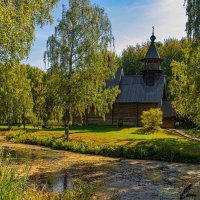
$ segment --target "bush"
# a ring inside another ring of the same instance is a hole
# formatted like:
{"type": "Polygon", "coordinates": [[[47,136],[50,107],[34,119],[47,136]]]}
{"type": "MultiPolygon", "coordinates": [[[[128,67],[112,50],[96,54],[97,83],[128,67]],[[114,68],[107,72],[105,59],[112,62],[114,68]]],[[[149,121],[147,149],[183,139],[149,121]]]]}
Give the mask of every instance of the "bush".
{"type": "Polygon", "coordinates": [[[141,122],[142,122],[144,128],[150,130],[154,130],[159,129],[163,122],[162,121],[163,117],[162,110],[161,112],[160,108],[153,108],[155,109],[151,109],[147,111],[143,111],[141,118],[141,122]]]}

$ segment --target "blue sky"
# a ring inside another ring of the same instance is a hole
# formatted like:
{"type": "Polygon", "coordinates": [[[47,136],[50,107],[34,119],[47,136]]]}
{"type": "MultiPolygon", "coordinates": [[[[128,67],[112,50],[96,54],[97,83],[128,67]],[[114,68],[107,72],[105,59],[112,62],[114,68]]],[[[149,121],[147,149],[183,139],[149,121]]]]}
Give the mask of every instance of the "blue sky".
{"type": "MultiPolygon", "coordinates": [[[[116,52],[119,56],[125,47],[126,48],[129,45],[134,45],[138,43],[140,44],[148,40],[151,34],[153,24],[155,27],[155,33],[157,40],[162,42],[168,38],[175,38],[180,39],[186,36],[185,29],[185,24],[187,19],[185,13],[185,7],[183,6],[184,0],[91,0],[91,2],[105,8],[112,25],[113,34],[115,38],[115,44],[116,52]]],[[[42,29],[38,27],[36,30],[36,39],[34,43],[28,60],[24,60],[23,62],[44,69],[43,56],[44,52],[46,48],[46,42],[49,36],[54,32],[54,28],[58,23],[58,21],[61,17],[62,6],[67,4],[68,0],[59,0],[58,6],[53,10],[54,22],[53,26],[48,25],[42,28],[42,29]]]]}

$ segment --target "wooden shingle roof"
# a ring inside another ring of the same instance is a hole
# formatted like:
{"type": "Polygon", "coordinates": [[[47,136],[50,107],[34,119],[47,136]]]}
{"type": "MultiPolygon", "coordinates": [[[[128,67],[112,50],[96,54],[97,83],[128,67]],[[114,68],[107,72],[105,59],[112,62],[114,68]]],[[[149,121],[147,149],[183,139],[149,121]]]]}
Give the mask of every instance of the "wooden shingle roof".
{"type": "Polygon", "coordinates": [[[116,100],[116,103],[160,103],[162,99],[165,85],[165,76],[161,76],[159,80],[157,80],[155,84],[152,86],[147,86],[144,81],[142,76],[126,76],[122,78],[119,84],[119,88],[121,92],[118,96],[116,100]]]}

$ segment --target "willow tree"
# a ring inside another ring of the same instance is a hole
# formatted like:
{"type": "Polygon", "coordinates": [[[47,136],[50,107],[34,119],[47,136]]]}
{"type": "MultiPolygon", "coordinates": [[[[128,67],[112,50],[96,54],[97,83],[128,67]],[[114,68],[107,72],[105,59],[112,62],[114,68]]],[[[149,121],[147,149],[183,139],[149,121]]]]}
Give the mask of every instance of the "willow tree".
{"type": "Polygon", "coordinates": [[[82,117],[92,106],[100,116],[104,116],[111,106],[119,92],[118,87],[110,88],[106,88],[106,80],[114,76],[118,64],[115,54],[112,52],[114,39],[111,30],[111,24],[104,10],[98,6],[92,5],[89,0],[69,0],[68,10],[63,6],[62,18],[55,29],[55,33],[47,40],[47,49],[44,56],[49,66],[48,72],[52,74],[55,89],[56,88],[54,100],[62,107],[65,124],[65,129],[66,139],[69,140],[69,126],[72,122],[74,114],[78,114],[82,117]]]}
{"type": "MultiPolygon", "coordinates": [[[[8,84],[13,82],[13,74],[18,68],[20,61],[28,56],[32,45],[35,38],[35,29],[36,25],[42,26],[49,22],[51,23],[53,21],[52,17],[50,13],[53,8],[57,2],[57,0],[1,0],[0,3],[0,63],[2,79],[0,81],[0,88],[4,88],[6,90],[1,90],[1,94],[5,97],[0,101],[3,102],[3,108],[8,107],[7,113],[11,113],[12,103],[11,99],[15,98],[13,91],[14,86],[8,84]]],[[[26,95],[24,92],[24,98],[26,95]]]]}
{"type": "Polygon", "coordinates": [[[2,64],[0,64],[0,107],[1,107],[0,111],[0,115],[1,121],[5,123],[7,120],[9,128],[13,122],[20,124],[22,122],[24,125],[24,129],[27,120],[32,118],[33,112],[32,114],[33,103],[30,84],[30,80],[28,79],[27,74],[26,66],[20,65],[13,67],[9,70],[5,70],[6,66],[2,64]]]}

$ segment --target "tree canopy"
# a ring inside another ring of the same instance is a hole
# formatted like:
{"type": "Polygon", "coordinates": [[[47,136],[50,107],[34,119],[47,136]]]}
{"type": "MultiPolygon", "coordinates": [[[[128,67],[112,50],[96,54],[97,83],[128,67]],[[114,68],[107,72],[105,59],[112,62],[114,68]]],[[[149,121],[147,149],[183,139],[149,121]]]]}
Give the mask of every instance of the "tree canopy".
{"type": "Polygon", "coordinates": [[[50,12],[53,8],[57,2],[57,0],[28,0],[24,1],[20,0],[2,0],[0,3],[0,36],[1,34],[0,41],[0,62],[6,63],[10,62],[19,61],[28,56],[33,42],[35,37],[35,26],[38,25],[42,26],[47,23],[52,21],[53,19],[50,12]]]}
{"type": "Polygon", "coordinates": [[[186,25],[186,29],[188,36],[188,37],[192,38],[191,37],[198,41],[200,41],[200,0],[185,0],[186,9],[187,17],[188,15],[188,20],[186,25]]]}
{"type": "Polygon", "coordinates": [[[184,59],[180,62],[172,62],[172,78],[170,86],[172,95],[174,96],[174,100],[173,104],[176,111],[180,117],[188,119],[200,127],[200,42],[199,44],[200,38],[200,0],[185,0],[186,7],[186,11],[188,16],[188,21],[186,25],[186,30],[188,34],[188,37],[192,38],[191,43],[187,45],[187,47],[184,51],[184,59]]]}
{"type": "MultiPolygon", "coordinates": [[[[172,75],[172,70],[171,65],[172,61],[183,61],[184,59],[184,51],[188,46],[191,42],[191,41],[186,38],[184,38],[180,40],[169,38],[164,41],[164,43],[159,42],[155,43],[161,58],[163,58],[163,62],[161,63],[161,67],[163,71],[164,75],[166,75],[167,81],[167,88],[169,94],[170,92],[168,85],[172,75]]],[[[121,59],[121,64],[123,68],[126,75],[137,75],[141,74],[141,72],[144,66],[142,61],[141,63],[141,61],[145,56],[147,52],[149,45],[149,43],[144,43],[141,45],[137,44],[136,46],[129,46],[125,49],[123,51],[121,59]]]]}
{"type": "Polygon", "coordinates": [[[45,59],[49,65],[48,71],[52,78],[53,85],[56,87],[55,105],[58,104],[61,106],[65,122],[67,140],[69,127],[72,122],[74,116],[78,114],[81,117],[93,107],[99,115],[104,116],[106,112],[108,112],[118,93],[118,88],[106,89],[106,80],[114,76],[117,66],[117,62],[116,55],[111,52],[114,39],[111,30],[111,24],[103,8],[91,4],[89,0],[70,0],[68,8],[63,7],[62,18],[55,29],[55,33],[47,40],[47,50],[45,53],[45,59]]]}

